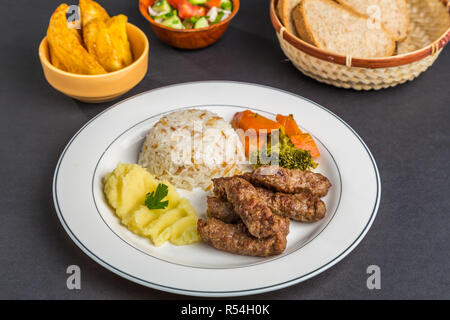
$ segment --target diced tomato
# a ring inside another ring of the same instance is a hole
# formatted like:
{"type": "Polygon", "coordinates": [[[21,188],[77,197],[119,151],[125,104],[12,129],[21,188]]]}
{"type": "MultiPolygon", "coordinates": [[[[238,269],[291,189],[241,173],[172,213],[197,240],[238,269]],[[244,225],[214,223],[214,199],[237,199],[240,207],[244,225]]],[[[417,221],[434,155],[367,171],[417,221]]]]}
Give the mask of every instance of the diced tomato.
{"type": "Polygon", "coordinates": [[[178,11],[178,15],[181,19],[185,19],[197,16],[205,16],[206,14],[206,10],[204,7],[192,5],[188,0],[168,0],[169,4],[176,8],[178,11]]]}
{"type": "Polygon", "coordinates": [[[220,7],[221,1],[222,0],[208,0],[205,5],[209,8],[216,7],[220,7]]]}

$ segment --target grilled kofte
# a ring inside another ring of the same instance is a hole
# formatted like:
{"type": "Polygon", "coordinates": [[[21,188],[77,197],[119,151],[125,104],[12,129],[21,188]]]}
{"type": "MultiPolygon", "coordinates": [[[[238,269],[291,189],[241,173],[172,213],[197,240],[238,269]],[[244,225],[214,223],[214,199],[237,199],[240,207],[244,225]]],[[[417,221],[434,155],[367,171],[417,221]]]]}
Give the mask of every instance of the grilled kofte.
{"type": "Polygon", "coordinates": [[[259,196],[264,201],[274,214],[290,218],[297,221],[306,222],[314,222],[318,221],[324,217],[326,212],[326,208],[324,202],[319,198],[307,192],[303,192],[295,194],[288,194],[279,192],[275,192],[262,188],[256,188],[259,196]]]}
{"type": "Polygon", "coordinates": [[[207,217],[212,218],[216,218],[226,223],[231,224],[236,223],[241,221],[240,217],[234,210],[232,204],[227,201],[213,196],[207,197],[207,217]]]}
{"type": "MultiPolygon", "coordinates": [[[[234,210],[231,204],[225,200],[220,199],[216,197],[208,197],[208,202],[207,216],[210,218],[215,218],[229,224],[233,224],[237,223],[242,222],[240,217],[234,210]]],[[[286,235],[289,233],[289,221],[286,217],[279,220],[279,233],[286,235]]]]}
{"type": "Polygon", "coordinates": [[[279,233],[266,238],[259,239],[251,235],[243,223],[232,224],[228,224],[216,218],[211,218],[207,219],[199,219],[197,227],[198,232],[201,236],[203,241],[220,250],[242,255],[257,256],[263,257],[280,254],[285,250],[287,242],[286,235],[279,233]]]}
{"type": "Polygon", "coordinates": [[[280,229],[281,217],[274,215],[264,202],[260,198],[254,186],[247,181],[239,177],[232,177],[225,180],[222,186],[224,193],[222,196],[226,196],[226,198],[233,206],[234,211],[238,214],[252,235],[258,238],[263,238],[276,234],[280,229]]]}
{"type": "MultiPolygon", "coordinates": [[[[323,218],[325,214],[326,210],[324,202],[318,197],[309,192],[304,191],[296,194],[288,194],[280,192],[276,192],[260,187],[255,187],[258,198],[260,198],[274,214],[287,217],[297,221],[306,222],[314,222],[323,218]]],[[[214,192],[218,198],[226,199],[224,186],[230,178],[219,178],[217,179],[213,179],[214,192]]],[[[252,181],[250,172],[240,176],[237,176],[250,182],[252,181]]]]}
{"type": "Polygon", "coordinates": [[[251,179],[252,183],[257,184],[276,191],[292,194],[306,191],[319,197],[326,196],[331,185],[330,181],[326,177],[319,173],[315,173],[310,171],[304,171],[297,169],[288,169],[276,166],[262,166],[252,172],[250,180],[251,179]]]}
{"type": "Polygon", "coordinates": [[[318,195],[326,195],[331,185],[327,178],[317,173],[286,169],[275,167],[262,167],[250,173],[226,178],[213,179],[215,197],[208,197],[207,203],[208,207],[207,212],[208,220],[200,219],[198,223],[198,231],[203,241],[220,250],[238,254],[256,256],[267,256],[281,254],[287,245],[286,237],[289,232],[289,218],[303,222],[314,222],[324,218],[326,210],[325,205],[318,195]],[[284,190],[284,192],[276,192],[272,190],[284,190]],[[262,186],[270,187],[271,191],[262,186]]]}

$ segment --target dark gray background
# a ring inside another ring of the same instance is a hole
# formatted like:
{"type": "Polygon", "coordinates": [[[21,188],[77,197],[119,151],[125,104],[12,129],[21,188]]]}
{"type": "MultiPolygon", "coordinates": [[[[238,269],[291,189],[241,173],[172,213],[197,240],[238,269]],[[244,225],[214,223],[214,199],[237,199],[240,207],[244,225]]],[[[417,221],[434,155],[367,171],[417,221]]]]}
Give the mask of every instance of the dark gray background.
{"type": "MultiPolygon", "coordinates": [[[[138,0],[101,0],[111,15],[123,13],[149,36],[150,44],[150,67],[145,79],[122,98],[166,85],[195,80],[233,80],[257,83],[287,90],[313,100],[334,112],[355,129],[370,148],[378,164],[382,181],[381,204],[373,226],[359,246],[340,263],[314,278],[289,288],[250,297],[260,299],[359,299],[450,298],[450,257],[449,248],[450,202],[449,198],[450,146],[450,103],[449,82],[450,49],[445,50],[431,69],[414,81],[394,88],[376,92],[359,92],[331,87],[305,77],[288,62],[280,49],[269,19],[267,0],[243,0],[240,11],[221,40],[210,48],[189,52],[175,50],[161,43],[138,11],[138,0]],[[370,291],[366,286],[366,268],[373,264],[380,266],[382,275],[382,289],[370,291]]],[[[38,44],[45,34],[50,15],[61,1],[8,1],[0,3],[1,50],[0,165],[0,298],[64,299],[95,298],[178,299],[187,297],[157,291],[130,282],[105,269],[86,256],[70,239],[61,226],[54,210],[51,191],[52,177],[57,160],[65,145],[81,126],[114,102],[93,105],[80,103],[54,90],[45,80],[38,57],[38,44]],[[82,289],[71,291],[66,288],[66,267],[73,264],[80,265],[82,273],[82,289]]]]}

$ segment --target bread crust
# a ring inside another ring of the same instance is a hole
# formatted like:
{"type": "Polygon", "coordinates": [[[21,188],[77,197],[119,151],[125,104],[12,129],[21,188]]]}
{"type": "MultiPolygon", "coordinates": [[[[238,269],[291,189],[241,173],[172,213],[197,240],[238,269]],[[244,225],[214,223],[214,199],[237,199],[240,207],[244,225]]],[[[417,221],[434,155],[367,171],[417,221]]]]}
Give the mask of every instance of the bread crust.
{"type": "MultiPolygon", "coordinates": [[[[293,16],[295,24],[297,31],[301,38],[303,40],[321,49],[326,50],[326,49],[320,47],[319,43],[315,37],[311,27],[306,18],[305,3],[309,0],[303,0],[296,6],[293,12],[293,16]]],[[[338,4],[338,3],[331,0],[314,0],[319,1],[326,2],[331,5],[335,6],[341,9],[345,10],[350,14],[360,18],[368,19],[368,16],[360,13],[352,8],[345,5],[338,4]]],[[[390,42],[389,48],[387,48],[387,52],[386,56],[391,56],[395,53],[396,45],[393,35],[382,23],[381,25],[382,29],[387,33],[391,41],[390,42]]]]}
{"type": "Polygon", "coordinates": [[[313,45],[318,47],[318,43],[315,38],[310,26],[307,24],[306,20],[306,16],[305,9],[303,3],[305,2],[301,1],[294,9],[293,14],[294,21],[296,28],[297,31],[301,39],[313,45]]]}
{"type": "Polygon", "coordinates": [[[289,32],[295,35],[297,35],[297,31],[295,27],[295,24],[292,18],[292,11],[296,4],[302,0],[279,0],[277,4],[277,8],[276,9],[278,16],[280,19],[282,23],[288,31],[289,32]]]}

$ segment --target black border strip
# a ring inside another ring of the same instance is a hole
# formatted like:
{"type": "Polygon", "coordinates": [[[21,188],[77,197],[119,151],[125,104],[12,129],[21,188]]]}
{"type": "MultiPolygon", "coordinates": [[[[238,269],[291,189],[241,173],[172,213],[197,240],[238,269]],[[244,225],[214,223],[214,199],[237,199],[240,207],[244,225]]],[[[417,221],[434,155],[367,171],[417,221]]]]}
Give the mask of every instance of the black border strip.
{"type": "Polygon", "coordinates": [[[76,244],[87,254],[97,262],[103,266],[119,275],[126,276],[126,278],[140,284],[146,285],[153,288],[180,294],[188,294],[202,296],[202,294],[222,296],[243,295],[254,293],[261,293],[269,288],[278,289],[304,281],[314,274],[319,272],[323,272],[338,262],[351,252],[362,239],[369,229],[375,217],[379,206],[381,193],[380,176],[374,159],[370,151],[367,146],[358,134],[344,121],[334,113],[311,100],[290,92],[284,90],[263,85],[234,81],[198,81],[194,82],[188,82],[166,86],[150,90],[128,98],[119,102],[99,113],[85,124],[71,139],[61,155],[56,167],[53,182],[53,196],[56,210],[59,218],[62,223],[65,230],[76,244]],[[360,234],[351,245],[336,257],[324,265],[302,276],[273,285],[251,289],[232,291],[204,291],[180,289],[152,283],[135,277],[112,266],[95,255],[77,239],[68,226],[62,216],[57,197],[56,185],[57,181],[57,175],[60,165],[69,146],[82,130],[104,113],[126,101],[147,93],[172,87],[183,86],[191,84],[199,84],[201,83],[229,83],[255,86],[284,93],[295,97],[313,104],[332,115],[341,122],[354,134],[364,147],[370,158],[374,168],[377,185],[377,191],[374,206],[369,220],[365,227],[360,234]]]}
{"type": "MultiPolygon", "coordinates": [[[[121,240],[134,249],[146,255],[158,260],[168,263],[180,266],[198,269],[220,270],[244,268],[271,262],[287,256],[296,252],[304,247],[320,235],[324,231],[334,218],[339,207],[342,196],[342,176],[338,165],[334,157],[327,147],[317,137],[313,136],[316,140],[320,142],[330,155],[338,172],[340,190],[336,207],[329,221],[310,239],[301,244],[290,253],[284,254],[271,258],[265,259],[259,262],[255,262],[250,264],[241,266],[224,268],[216,267],[198,267],[177,263],[160,258],[157,257],[134,246],[115,232],[105,220],[98,207],[94,194],[95,177],[99,164],[106,153],[115,141],[128,132],[137,126],[151,119],[158,118],[170,113],[188,109],[212,107],[230,107],[244,109],[250,109],[245,107],[235,105],[210,104],[206,105],[197,105],[178,108],[155,115],[140,121],[124,131],[111,142],[103,152],[98,160],[92,175],[91,192],[94,204],[100,217],[107,227],[121,240]]],[[[273,116],[277,115],[260,109],[251,108],[251,110],[265,113],[273,116]]]]}

